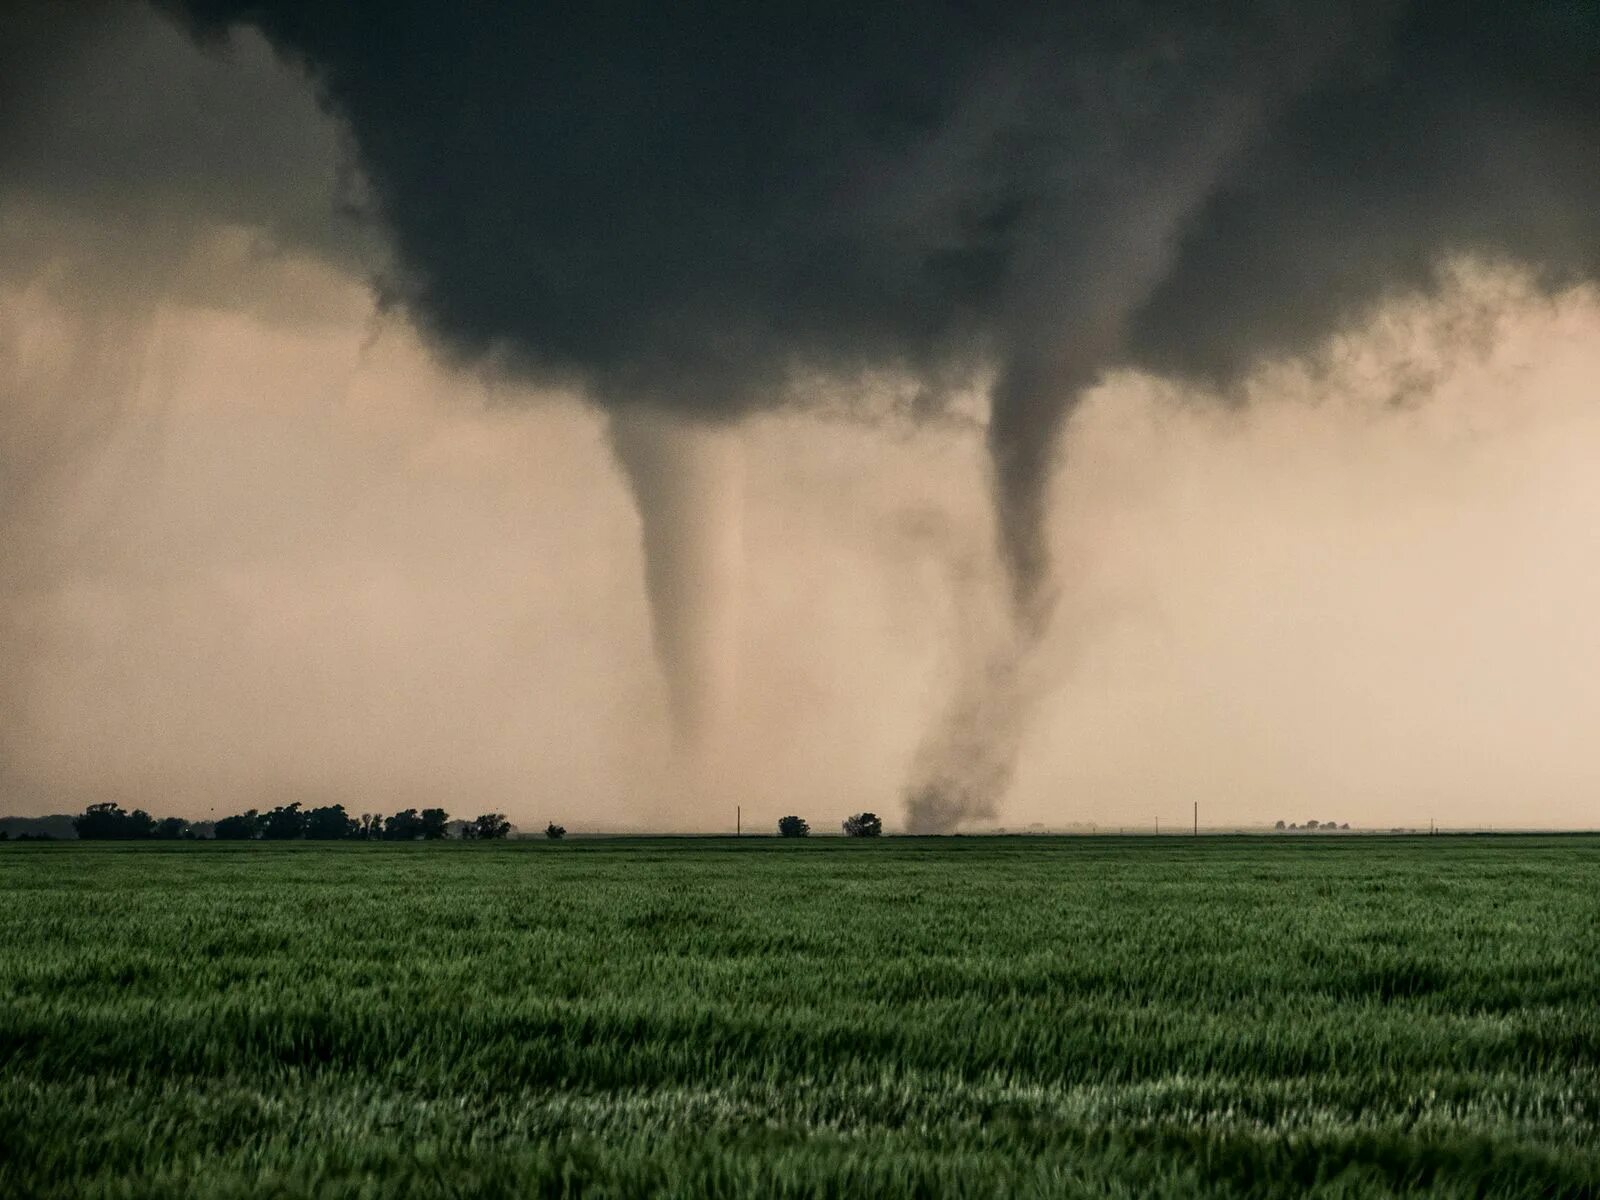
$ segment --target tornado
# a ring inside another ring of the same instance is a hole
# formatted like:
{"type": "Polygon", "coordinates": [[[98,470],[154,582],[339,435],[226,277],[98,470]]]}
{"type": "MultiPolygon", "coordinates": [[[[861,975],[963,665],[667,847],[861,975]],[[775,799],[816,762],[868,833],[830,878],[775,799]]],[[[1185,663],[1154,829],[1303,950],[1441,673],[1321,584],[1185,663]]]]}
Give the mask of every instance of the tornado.
{"type": "Polygon", "coordinates": [[[743,558],[743,461],[737,430],[645,408],[627,408],[614,413],[609,424],[611,445],[634,497],[640,524],[642,557],[655,651],[665,683],[678,752],[695,765],[712,758],[727,729],[737,682],[740,589],[743,558]]]}

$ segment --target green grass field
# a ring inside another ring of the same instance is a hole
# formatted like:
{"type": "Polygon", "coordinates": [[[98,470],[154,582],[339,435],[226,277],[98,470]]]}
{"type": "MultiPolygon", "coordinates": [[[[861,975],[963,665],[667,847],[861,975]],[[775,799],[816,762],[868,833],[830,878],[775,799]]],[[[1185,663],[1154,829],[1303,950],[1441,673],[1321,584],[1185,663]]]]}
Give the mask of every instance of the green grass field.
{"type": "Polygon", "coordinates": [[[1568,838],[987,839],[584,841],[494,844],[7,845],[0,850],[0,1196],[748,1195],[753,1196],[1274,1195],[1600,1196],[1600,839],[1568,838]]]}

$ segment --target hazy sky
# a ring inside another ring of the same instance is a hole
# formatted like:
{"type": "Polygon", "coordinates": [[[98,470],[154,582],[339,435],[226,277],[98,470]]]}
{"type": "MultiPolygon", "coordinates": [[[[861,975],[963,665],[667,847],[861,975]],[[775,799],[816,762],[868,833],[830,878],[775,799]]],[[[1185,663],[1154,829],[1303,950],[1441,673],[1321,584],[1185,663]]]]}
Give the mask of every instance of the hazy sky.
{"type": "MultiPolygon", "coordinates": [[[[798,812],[823,829],[865,807],[901,824],[905,790],[967,696],[1004,751],[1009,790],[975,826],[1180,823],[1198,799],[1204,823],[1594,825],[1599,822],[1600,612],[1600,295],[1503,256],[1447,256],[1425,289],[1406,273],[1338,321],[1208,385],[1193,370],[1157,375],[1142,349],[1096,370],[1047,455],[1060,465],[1042,503],[1052,602],[1044,631],[1018,638],[1015,590],[996,525],[985,367],[960,374],[932,407],[916,363],[869,353],[905,333],[893,320],[862,335],[864,373],[801,372],[743,418],[708,425],[668,395],[641,413],[499,353],[469,354],[405,280],[417,263],[371,196],[349,125],[252,30],[203,50],[164,15],[115,5],[84,10],[88,35],[41,7],[12,18],[29,72],[12,72],[0,159],[0,814],[64,811],[101,798],[194,818],[295,799],[369,810],[438,803],[460,816],[500,808],[524,825],[717,829],[798,812]],[[705,694],[677,704],[661,668],[677,655],[705,694]]],[[[1214,166],[1162,158],[1163,180],[1139,221],[1161,223],[1203,206],[1177,187],[1214,166]]]]}

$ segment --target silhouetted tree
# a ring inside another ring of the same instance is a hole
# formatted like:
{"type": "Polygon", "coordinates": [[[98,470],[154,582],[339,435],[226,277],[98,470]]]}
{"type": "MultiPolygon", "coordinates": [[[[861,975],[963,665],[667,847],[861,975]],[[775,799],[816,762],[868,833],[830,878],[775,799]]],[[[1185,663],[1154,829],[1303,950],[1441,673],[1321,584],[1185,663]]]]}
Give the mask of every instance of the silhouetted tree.
{"type": "Polygon", "coordinates": [[[267,840],[294,840],[305,836],[306,818],[298,801],[288,805],[276,807],[263,816],[261,826],[261,836],[267,840]]]}
{"type": "Polygon", "coordinates": [[[843,829],[846,835],[852,837],[876,837],[882,834],[882,821],[876,814],[869,812],[863,812],[847,818],[843,823],[843,829]]]}
{"type": "Polygon", "coordinates": [[[462,833],[463,838],[481,840],[494,840],[506,838],[511,830],[511,824],[503,813],[486,813],[465,824],[462,833]]]}
{"type": "Polygon", "coordinates": [[[787,838],[796,838],[808,836],[810,831],[808,823],[801,817],[794,815],[781,817],[778,823],[778,830],[781,836],[787,838]]]}
{"type": "Polygon", "coordinates": [[[1275,823],[1274,829],[1281,831],[1285,830],[1286,826],[1284,820],[1280,819],[1275,823]]]}
{"type": "Polygon", "coordinates": [[[314,808],[305,814],[304,827],[304,837],[317,840],[337,840],[357,837],[361,827],[359,822],[348,815],[341,803],[314,808]]]}
{"type": "Polygon", "coordinates": [[[444,839],[447,835],[447,828],[449,820],[449,814],[443,808],[431,808],[422,810],[420,817],[420,827],[421,835],[424,839],[433,840],[444,839]]]}
{"type": "Polygon", "coordinates": [[[245,813],[226,817],[216,822],[213,835],[217,840],[253,840],[260,835],[261,819],[255,809],[249,809],[245,813]]]}
{"type": "Polygon", "coordinates": [[[380,813],[365,813],[360,819],[360,826],[359,837],[369,840],[376,840],[381,838],[383,834],[383,819],[380,813]]]}
{"type": "Polygon", "coordinates": [[[1314,829],[1319,828],[1319,822],[1313,819],[1304,823],[1303,828],[1308,829],[1314,829]]]}
{"type": "Polygon", "coordinates": [[[157,822],[142,808],[127,812],[113,801],[89,805],[84,813],[73,819],[73,826],[79,838],[87,840],[124,840],[150,838],[155,836],[157,822]]]}
{"type": "Polygon", "coordinates": [[[80,839],[119,839],[125,836],[125,830],[127,814],[118,804],[110,802],[89,805],[84,812],[74,819],[73,824],[80,839]]]}
{"type": "Polygon", "coordinates": [[[421,835],[421,818],[416,809],[412,808],[396,813],[383,821],[383,839],[388,840],[414,840],[421,835]]]}
{"type": "Polygon", "coordinates": [[[166,817],[157,823],[153,833],[154,837],[161,840],[179,840],[190,836],[190,829],[188,821],[175,817],[166,817]]]}
{"type": "Polygon", "coordinates": [[[555,840],[559,840],[565,837],[566,831],[564,827],[553,822],[547,825],[545,835],[548,839],[555,840]]]}

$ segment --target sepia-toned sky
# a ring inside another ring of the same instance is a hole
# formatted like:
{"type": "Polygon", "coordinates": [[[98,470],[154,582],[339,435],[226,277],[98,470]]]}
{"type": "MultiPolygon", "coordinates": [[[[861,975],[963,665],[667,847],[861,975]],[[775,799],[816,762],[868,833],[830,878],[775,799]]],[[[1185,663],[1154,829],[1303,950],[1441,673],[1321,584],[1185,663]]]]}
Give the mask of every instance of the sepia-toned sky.
{"type": "Polygon", "coordinates": [[[293,800],[383,811],[428,804],[584,829],[720,830],[799,812],[823,830],[865,807],[902,826],[907,787],[961,695],[981,695],[979,729],[1004,744],[1003,784],[965,827],[1183,824],[1198,800],[1204,825],[1337,819],[1354,825],[1593,826],[1600,822],[1600,474],[1600,292],[1504,255],[1449,254],[1425,287],[1402,277],[1325,329],[1214,383],[1129,356],[1094,372],[1050,441],[1042,527],[1051,598],[1041,630],[1018,640],[1016,534],[995,516],[994,447],[982,370],[924,412],[922,379],[903,365],[787,380],[785,398],[716,417],[669,400],[639,410],[596,405],[580,381],[464,349],[406,294],[410,262],[372,203],[350,126],[302,70],[249,28],[210,44],[142,5],[86,6],[79,30],[47,6],[19,11],[0,165],[0,815],[69,811],[103,798],[194,819],[293,800]],[[673,696],[681,658],[697,695],[673,696]]]}

